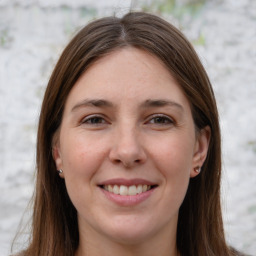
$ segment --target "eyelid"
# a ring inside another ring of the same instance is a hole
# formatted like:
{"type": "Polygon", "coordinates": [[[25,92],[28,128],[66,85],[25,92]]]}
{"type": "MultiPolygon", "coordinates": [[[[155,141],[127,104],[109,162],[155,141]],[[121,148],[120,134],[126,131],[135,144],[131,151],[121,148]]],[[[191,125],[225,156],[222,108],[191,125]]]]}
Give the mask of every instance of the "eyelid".
{"type": "Polygon", "coordinates": [[[109,123],[106,119],[106,117],[104,115],[100,114],[90,114],[92,115],[87,115],[87,116],[82,118],[80,122],[80,124],[81,124],[96,125],[94,126],[99,125],[104,125],[109,123]],[[97,123],[88,123],[88,121],[94,119],[92,118],[97,118],[102,120],[105,122],[97,123]]]}
{"type": "Polygon", "coordinates": [[[168,123],[154,123],[152,124],[161,125],[170,125],[175,124],[175,120],[171,117],[170,116],[165,114],[160,114],[160,113],[158,114],[154,114],[149,116],[147,119],[146,123],[150,123],[151,120],[155,118],[164,118],[170,122],[168,123]]]}

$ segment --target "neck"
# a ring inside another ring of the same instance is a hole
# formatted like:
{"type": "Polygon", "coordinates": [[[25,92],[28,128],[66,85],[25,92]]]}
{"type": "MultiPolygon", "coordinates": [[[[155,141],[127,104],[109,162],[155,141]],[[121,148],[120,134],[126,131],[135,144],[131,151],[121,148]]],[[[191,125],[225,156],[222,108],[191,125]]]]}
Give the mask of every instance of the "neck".
{"type": "Polygon", "coordinates": [[[151,245],[147,245],[146,247],[139,245],[141,246],[130,246],[118,244],[114,244],[116,245],[110,247],[104,248],[101,245],[97,244],[94,248],[90,248],[89,246],[82,247],[84,246],[79,246],[79,247],[75,255],[76,256],[103,256],[101,255],[108,256],[140,256],[142,255],[153,256],[157,255],[162,256],[180,256],[180,255],[176,247],[172,248],[167,248],[158,246],[158,247],[151,248],[153,247],[151,245]]]}

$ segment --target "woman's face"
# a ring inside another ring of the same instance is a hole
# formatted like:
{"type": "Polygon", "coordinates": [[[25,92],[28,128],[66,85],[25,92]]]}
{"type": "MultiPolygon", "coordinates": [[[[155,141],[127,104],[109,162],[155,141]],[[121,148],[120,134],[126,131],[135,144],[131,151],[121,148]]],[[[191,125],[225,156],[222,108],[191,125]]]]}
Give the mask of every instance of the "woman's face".
{"type": "Polygon", "coordinates": [[[102,58],[91,66],[80,78],[74,86],[67,99],[57,142],[53,152],[57,168],[62,169],[68,193],[78,213],[79,231],[90,237],[100,237],[114,241],[131,244],[141,242],[159,236],[171,237],[176,235],[176,229],[179,209],[185,196],[190,178],[197,175],[195,168],[202,165],[207,153],[209,135],[206,130],[196,134],[189,103],[179,86],[162,63],[155,57],[141,50],[133,48],[126,48],[114,52],[102,58]]]}

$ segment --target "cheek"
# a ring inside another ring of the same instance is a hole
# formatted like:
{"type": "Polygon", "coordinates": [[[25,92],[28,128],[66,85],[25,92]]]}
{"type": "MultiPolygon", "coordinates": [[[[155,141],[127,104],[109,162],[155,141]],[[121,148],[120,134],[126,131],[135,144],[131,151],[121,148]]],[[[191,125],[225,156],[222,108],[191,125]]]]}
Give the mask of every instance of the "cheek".
{"type": "Polygon", "coordinates": [[[184,136],[172,138],[164,143],[159,144],[158,148],[154,150],[155,154],[155,164],[163,176],[166,184],[166,188],[165,193],[172,196],[167,200],[175,200],[177,204],[180,204],[184,197],[185,196],[190,178],[190,172],[192,167],[193,151],[193,144],[192,140],[188,139],[184,136]]]}
{"type": "Polygon", "coordinates": [[[174,175],[178,175],[184,173],[184,172],[188,173],[190,172],[190,168],[192,164],[193,154],[193,144],[190,140],[182,138],[176,138],[167,140],[165,143],[159,144],[159,146],[158,147],[154,149],[155,155],[158,160],[157,162],[162,165],[162,169],[166,171],[168,173],[173,172],[174,175]]]}
{"type": "Polygon", "coordinates": [[[85,136],[66,136],[64,141],[63,139],[62,150],[62,155],[64,176],[67,190],[70,198],[75,207],[79,212],[84,210],[88,211],[85,205],[90,205],[91,200],[92,200],[91,196],[93,193],[93,188],[95,185],[94,178],[100,168],[102,161],[104,153],[96,144],[91,141],[88,141],[85,136]],[[88,202],[85,204],[84,202],[88,202]]]}
{"type": "Polygon", "coordinates": [[[88,138],[88,136],[83,136],[79,134],[72,136],[66,136],[64,142],[62,146],[62,150],[63,170],[66,174],[65,178],[74,179],[90,179],[99,167],[105,155],[103,146],[101,143],[101,147],[93,140],[88,138]]]}

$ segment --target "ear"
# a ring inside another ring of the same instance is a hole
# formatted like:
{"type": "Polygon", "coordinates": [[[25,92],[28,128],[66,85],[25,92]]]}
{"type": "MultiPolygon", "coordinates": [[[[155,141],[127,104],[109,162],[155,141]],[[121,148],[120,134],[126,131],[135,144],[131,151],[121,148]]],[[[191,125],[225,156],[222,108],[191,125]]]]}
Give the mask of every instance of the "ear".
{"type": "MultiPolygon", "coordinates": [[[[52,147],[52,155],[56,165],[56,169],[59,170],[63,170],[63,163],[60,149],[59,142],[56,141],[52,147]]],[[[63,172],[59,174],[60,176],[60,177],[64,178],[64,172],[63,172]]]]}
{"type": "Polygon", "coordinates": [[[200,173],[199,168],[201,168],[202,167],[207,156],[210,140],[211,134],[211,130],[209,126],[206,126],[206,127],[200,130],[197,134],[196,143],[195,142],[194,153],[192,163],[192,169],[190,175],[190,177],[194,177],[198,175],[200,173]]]}

